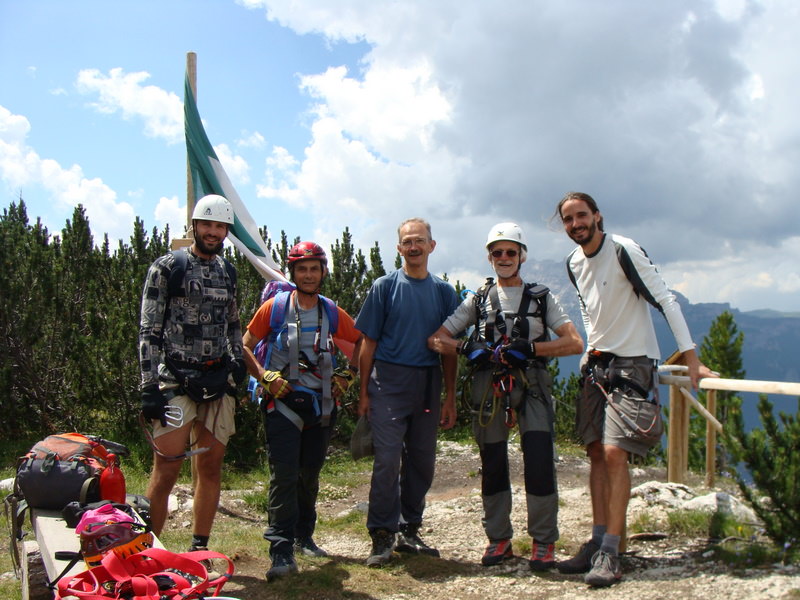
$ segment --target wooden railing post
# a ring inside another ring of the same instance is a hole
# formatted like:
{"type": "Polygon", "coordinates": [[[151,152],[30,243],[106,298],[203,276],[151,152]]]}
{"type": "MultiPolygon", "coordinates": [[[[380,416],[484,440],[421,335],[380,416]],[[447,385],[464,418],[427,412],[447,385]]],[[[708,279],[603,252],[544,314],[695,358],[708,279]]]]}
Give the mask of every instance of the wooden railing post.
{"type": "MultiPolygon", "coordinates": [[[[705,482],[707,488],[712,488],[715,484],[716,460],[716,450],[717,432],[712,422],[707,420],[706,425],[706,475],[705,482]]],[[[712,416],[716,417],[716,390],[706,390],[706,409],[712,416]]]]}
{"type": "Polygon", "coordinates": [[[669,389],[669,429],[668,433],[667,470],[668,482],[684,483],[688,460],[687,456],[688,452],[688,408],[687,403],[680,391],[678,386],[671,385],[669,389]]]}

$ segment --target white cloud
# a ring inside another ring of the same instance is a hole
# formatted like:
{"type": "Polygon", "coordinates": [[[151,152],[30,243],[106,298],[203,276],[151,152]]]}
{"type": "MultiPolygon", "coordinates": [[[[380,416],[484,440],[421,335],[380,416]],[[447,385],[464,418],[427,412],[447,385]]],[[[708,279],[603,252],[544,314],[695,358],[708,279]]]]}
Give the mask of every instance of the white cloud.
{"type": "Polygon", "coordinates": [[[235,155],[231,150],[227,144],[218,144],[214,149],[225,171],[235,185],[240,184],[244,185],[249,183],[249,166],[246,160],[240,155],[235,155]]]}
{"type": "Polygon", "coordinates": [[[261,149],[265,147],[266,143],[265,139],[261,133],[256,131],[254,132],[243,132],[243,137],[236,141],[237,146],[245,148],[261,149]]]}
{"type": "Polygon", "coordinates": [[[187,207],[185,203],[181,204],[177,196],[167,197],[162,196],[155,207],[154,214],[156,222],[162,231],[168,224],[171,238],[178,238],[183,236],[187,221],[187,207]]]}
{"type": "Polygon", "coordinates": [[[144,123],[144,132],[148,137],[161,138],[170,143],[178,143],[184,140],[183,103],[177,95],[154,86],[142,84],[151,76],[146,72],[125,73],[121,68],[112,68],[106,76],[96,69],[86,69],[79,72],[76,86],[79,92],[86,95],[97,94],[98,100],[89,104],[100,112],[109,114],[120,111],[124,119],[140,118],[144,123]]]}
{"type": "MultiPolygon", "coordinates": [[[[129,234],[134,218],[134,209],[129,203],[117,201],[117,193],[98,178],[87,178],[78,164],[65,169],[56,160],[41,158],[35,150],[27,146],[26,140],[31,125],[24,116],[14,114],[0,105],[0,179],[12,189],[38,185],[45,189],[58,204],[58,209],[62,210],[82,204],[86,210],[93,231],[99,241],[103,232],[108,232],[110,239],[123,239],[129,234]]],[[[51,229],[60,228],[63,223],[45,222],[51,229]]]]}
{"type": "Polygon", "coordinates": [[[392,262],[396,222],[415,213],[430,219],[441,244],[432,260],[435,269],[466,273],[486,267],[476,248],[490,226],[501,219],[521,222],[534,245],[536,258],[560,260],[571,245],[562,232],[550,229],[546,222],[561,194],[573,188],[597,197],[609,229],[638,239],[669,274],[682,273],[676,265],[695,264],[680,279],[691,301],[714,299],[749,305],[760,297],[788,298],[781,288],[795,285],[774,260],[774,247],[796,236],[793,201],[800,177],[796,168],[800,154],[800,116],[795,107],[800,85],[795,75],[800,65],[796,31],[800,21],[800,6],[787,0],[753,3],[736,0],[660,3],[621,2],[608,5],[582,0],[546,3],[508,3],[502,11],[488,3],[401,1],[388,4],[362,0],[344,0],[333,5],[322,0],[240,0],[300,34],[320,33],[332,40],[365,40],[372,46],[355,74],[339,66],[301,76],[300,85],[315,102],[310,117],[312,138],[300,165],[268,166],[268,184],[260,188],[260,195],[279,197],[296,206],[311,206],[317,233],[335,238],[347,223],[361,248],[379,239],[386,262],[392,262]],[[748,283],[728,286],[725,278],[746,271],[748,283]]]}

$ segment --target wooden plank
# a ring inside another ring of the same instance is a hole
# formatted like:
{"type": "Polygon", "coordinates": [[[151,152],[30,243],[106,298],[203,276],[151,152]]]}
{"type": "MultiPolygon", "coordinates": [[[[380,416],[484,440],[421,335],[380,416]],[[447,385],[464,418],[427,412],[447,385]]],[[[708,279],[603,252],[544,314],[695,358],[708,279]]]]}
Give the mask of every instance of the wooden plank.
{"type": "MultiPolygon", "coordinates": [[[[70,561],[66,560],[59,560],[55,557],[55,553],[61,551],[80,552],[80,541],[73,528],[69,528],[61,515],[61,511],[36,509],[31,509],[31,524],[41,553],[42,559],[48,578],[53,581],[68,565],[70,561]]],[[[69,570],[65,576],[71,576],[86,570],[86,566],[83,561],[79,561],[69,570]]],[[[160,540],[154,534],[154,547],[165,548],[160,540]]]]}
{"type": "Polygon", "coordinates": [[[735,391],[800,396],[800,383],[753,380],[746,380],[714,378],[705,378],[700,381],[699,386],[701,389],[714,390],[735,391]]]}
{"type": "MultiPolygon", "coordinates": [[[[783,382],[756,380],[748,380],[717,378],[702,378],[699,383],[699,389],[746,392],[800,396],[800,383],[794,382],[783,382]]],[[[668,385],[676,385],[689,388],[690,384],[688,376],[677,375],[662,371],[659,374],[659,382],[668,385]]]]}
{"type": "MultiPolygon", "coordinates": [[[[67,566],[70,562],[55,559],[55,551],[67,551],[80,552],[80,546],[79,539],[74,530],[67,526],[60,511],[51,510],[31,509],[31,524],[41,551],[43,562],[48,576],[51,580],[58,576],[67,566]]],[[[68,575],[73,575],[81,572],[86,569],[85,565],[81,560],[69,570],[68,575]]]]}

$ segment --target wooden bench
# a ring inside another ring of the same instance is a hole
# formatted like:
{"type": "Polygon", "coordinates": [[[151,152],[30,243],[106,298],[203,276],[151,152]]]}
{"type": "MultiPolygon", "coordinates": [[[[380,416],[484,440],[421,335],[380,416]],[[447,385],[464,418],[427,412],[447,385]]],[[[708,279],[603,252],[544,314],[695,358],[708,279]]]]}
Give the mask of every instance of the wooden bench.
{"type": "MultiPolygon", "coordinates": [[[[68,527],[59,510],[30,509],[30,521],[35,540],[25,541],[22,544],[21,560],[22,564],[22,600],[50,600],[54,595],[47,585],[48,581],[54,581],[68,566],[71,560],[62,560],[56,557],[56,552],[80,552],[80,541],[74,529],[68,527]]],[[[87,569],[85,563],[81,560],[72,566],[63,576],[70,577],[87,569]]],[[[163,544],[154,535],[154,547],[164,548],[163,544]]]]}

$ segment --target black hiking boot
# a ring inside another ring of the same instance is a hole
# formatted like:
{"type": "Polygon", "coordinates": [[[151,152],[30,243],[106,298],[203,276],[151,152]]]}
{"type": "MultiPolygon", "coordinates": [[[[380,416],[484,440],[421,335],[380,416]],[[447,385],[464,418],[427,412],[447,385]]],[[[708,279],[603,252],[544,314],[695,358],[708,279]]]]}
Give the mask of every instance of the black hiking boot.
{"type": "Polygon", "coordinates": [[[391,560],[393,550],[394,550],[396,539],[396,534],[385,529],[378,529],[370,532],[372,540],[372,548],[371,553],[366,562],[367,566],[372,567],[381,567],[386,564],[391,560]]]}
{"type": "Polygon", "coordinates": [[[439,558],[440,554],[437,549],[429,546],[420,538],[419,533],[420,524],[401,524],[396,549],[399,552],[419,554],[423,554],[439,558]]]}

